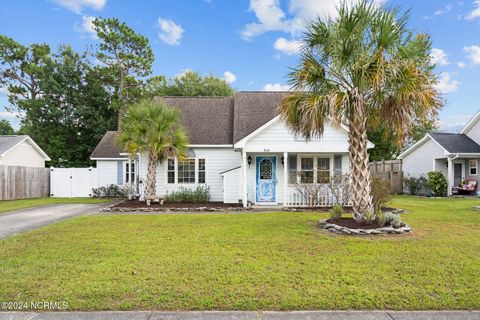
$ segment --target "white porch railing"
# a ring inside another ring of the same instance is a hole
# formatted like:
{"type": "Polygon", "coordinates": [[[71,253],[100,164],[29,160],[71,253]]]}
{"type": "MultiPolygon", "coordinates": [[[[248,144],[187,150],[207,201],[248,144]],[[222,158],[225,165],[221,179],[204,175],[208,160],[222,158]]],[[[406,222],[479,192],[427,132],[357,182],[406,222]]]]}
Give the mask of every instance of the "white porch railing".
{"type": "Polygon", "coordinates": [[[343,191],[332,192],[331,188],[325,184],[323,185],[315,185],[310,188],[306,187],[304,188],[293,185],[289,185],[287,191],[287,200],[286,207],[329,207],[338,204],[344,206],[352,206],[351,198],[346,194],[347,190],[343,191]]]}

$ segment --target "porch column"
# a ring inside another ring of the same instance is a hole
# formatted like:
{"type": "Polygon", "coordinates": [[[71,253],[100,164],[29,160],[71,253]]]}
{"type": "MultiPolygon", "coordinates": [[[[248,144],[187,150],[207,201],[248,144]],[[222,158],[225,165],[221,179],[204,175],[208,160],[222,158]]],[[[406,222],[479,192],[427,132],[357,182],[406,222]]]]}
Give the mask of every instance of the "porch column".
{"type": "Polygon", "coordinates": [[[451,157],[447,157],[448,164],[447,173],[447,195],[450,196],[452,195],[452,189],[454,176],[453,169],[453,162],[451,157]]]}
{"type": "Polygon", "coordinates": [[[288,152],[284,152],[283,155],[284,160],[283,171],[283,206],[286,207],[288,203],[288,164],[288,152]]]}
{"type": "Polygon", "coordinates": [[[248,202],[247,195],[247,155],[245,151],[242,151],[242,203],[244,207],[247,207],[248,202]]]}

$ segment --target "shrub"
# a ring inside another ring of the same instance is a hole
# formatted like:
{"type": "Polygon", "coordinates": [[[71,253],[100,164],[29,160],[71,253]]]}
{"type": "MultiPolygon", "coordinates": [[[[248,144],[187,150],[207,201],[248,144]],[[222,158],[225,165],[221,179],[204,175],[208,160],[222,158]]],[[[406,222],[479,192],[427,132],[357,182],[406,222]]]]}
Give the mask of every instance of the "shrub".
{"type": "Polygon", "coordinates": [[[399,214],[395,214],[391,212],[385,212],[381,215],[382,217],[382,222],[379,218],[379,224],[383,222],[383,225],[379,225],[382,227],[386,225],[389,225],[393,227],[393,228],[397,228],[401,227],[401,218],[399,214]]]}
{"type": "Polygon", "coordinates": [[[333,206],[330,212],[330,216],[331,220],[339,220],[344,212],[343,206],[337,204],[333,206]]]}
{"type": "Polygon", "coordinates": [[[417,177],[409,176],[404,178],[403,182],[404,182],[405,189],[412,195],[416,195],[420,192],[425,189],[427,183],[427,179],[423,176],[417,177]]]}
{"type": "Polygon", "coordinates": [[[210,188],[207,186],[197,186],[195,189],[191,189],[182,187],[178,190],[166,195],[165,200],[166,203],[196,203],[194,204],[201,203],[207,203],[210,199],[210,188]]]}
{"type": "Polygon", "coordinates": [[[375,213],[369,210],[367,210],[364,215],[364,217],[366,221],[367,224],[373,224],[376,218],[376,217],[375,213]]]}
{"type": "Polygon", "coordinates": [[[126,191],[125,189],[114,184],[110,184],[110,185],[98,187],[99,188],[93,188],[92,191],[92,196],[95,198],[122,198],[126,196],[126,191]]]}
{"type": "Polygon", "coordinates": [[[386,223],[386,216],[383,212],[379,212],[377,215],[377,220],[379,228],[380,227],[384,227],[386,223]]]}
{"type": "Polygon", "coordinates": [[[390,193],[390,184],[388,180],[379,177],[373,176],[371,178],[371,191],[374,214],[381,212],[381,208],[385,206],[387,202],[391,200],[392,196],[390,193]]]}
{"type": "Polygon", "coordinates": [[[447,193],[448,184],[446,179],[444,175],[440,172],[436,171],[432,171],[427,173],[427,185],[432,192],[433,192],[435,196],[445,196],[447,193]]]}

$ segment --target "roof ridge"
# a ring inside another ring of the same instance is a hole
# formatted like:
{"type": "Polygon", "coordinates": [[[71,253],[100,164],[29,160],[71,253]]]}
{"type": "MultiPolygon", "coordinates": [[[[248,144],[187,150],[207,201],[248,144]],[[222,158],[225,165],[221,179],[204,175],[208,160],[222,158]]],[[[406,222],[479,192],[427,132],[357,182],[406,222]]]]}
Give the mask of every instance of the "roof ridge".
{"type": "Polygon", "coordinates": [[[155,96],[157,99],[157,97],[160,98],[201,98],[218,99],[224,99],[233,98],[233,96],[155,96]]]}

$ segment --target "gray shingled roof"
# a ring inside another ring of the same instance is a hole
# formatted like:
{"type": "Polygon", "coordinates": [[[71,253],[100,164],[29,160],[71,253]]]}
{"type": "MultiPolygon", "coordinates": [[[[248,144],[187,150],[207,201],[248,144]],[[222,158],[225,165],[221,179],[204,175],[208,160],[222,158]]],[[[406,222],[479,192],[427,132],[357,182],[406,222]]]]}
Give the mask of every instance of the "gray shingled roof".
{"type": "Polygon", "coordinates": [[[232,144],[233,126],[233,97],[155,97],[157,101],[163,100],[167,105],[175,107],[182,111],[182,124],[189,134],[191,144],[232,144]]]}
{"type": "Polygon", "coordinates": [[[285,92],[239,92],[234,94],[235,103],[234,122],[233,139],[234,143],[239,141],[278,115],[278,108],[282,99],[287,93],[285,92]]]}
{"type": "Polygon", "coordinates": [[[480,153],[480,145],[475,142],[465,134],[453,133],[430,133],[429,135],[445,149],[450,153],[480,153]]]}
{"type": "Polygon", "coordinates": [[[0,136],[0,155],[1,155],[19,143],[23,140],[29,136],[26,135],[4,135],[0,136]]]}
{"type": "Polygon", "coordinates": [[[90,158],[125,158],[125,156],[120,156],[120,152],[122,152],[121,148],[116,144],[116,138],[118,133],[115,131],[107,131],[90,156],[90,158]]]}
{"type": "MultiPolygon", "coordinates": [[[[275,117],[278,113],[278,108],[282,99],[287,93],[283,92],[273,92],[254,91],[250,92],[236,92],[233,97],[155,97],[156,102],[162,100],[167,104],[182,110],[182,122],[190,137],[191,144],[204,144],[208,145],[233,144],[242,139],[275,117]]],[[[121,151],[115,141],[116,132],[108,131],[91,154],[91,158],[118,158],[121,151]]]]}

